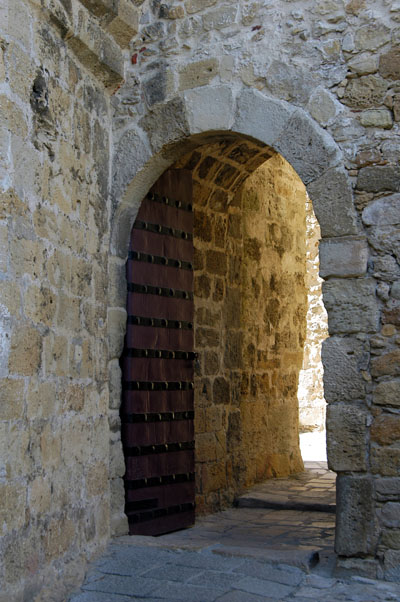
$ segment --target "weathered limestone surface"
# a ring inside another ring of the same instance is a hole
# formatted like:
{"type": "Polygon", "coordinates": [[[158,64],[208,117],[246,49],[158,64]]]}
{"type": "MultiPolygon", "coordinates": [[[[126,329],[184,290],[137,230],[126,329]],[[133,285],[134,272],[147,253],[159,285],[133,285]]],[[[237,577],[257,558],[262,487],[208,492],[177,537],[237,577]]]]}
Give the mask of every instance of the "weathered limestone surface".
{"type": "Polygon", "coordinates": [[[297,393],[299,405],[299,424],[300,432],[304,432],[325,429],[326,405],[324,394],[323,371],[321,356],[322,342],[328,337],[327,316],[322,299],[322,280],[319,276],[320,262],[319,246],[321,235],[320,228],[313,209],[311,200],[307,196],[306,207],[306,273],[305,282],[308,298],[308,305],[306,319],[306,335],[304,346],[303,364],[299,376],[299,385],[297,393]]]}
{"type": "MultiPolygon", "coordinates": [[[[355,475],[338,451],[336,462],[343,467],[337,551],[356,567],[367,566],[382,578],[398,579],[399,553],[395,529],[380,521],[382,480],[394,487],[400,471],[400,447],[394,418],[398,411],[400,289],[398,195],[400,188],[398,131],[400,119],[399,62],[398,40],[400,5],[386,0],[268,2],[176,0],[164,3],[147,0],[3,0],[0,5],[0,351],[0,514],[3,518],[0,548],[0,600],[61,600],[82,576],[86,559],[106,543],[111,529],[124,532],[122,477],[123,461],[118,429],[119,383],[118,355],[123,335],[124,295],[115,280],[123,268],[130,228],[141,199],[163,170],[200,145],[219,142],[231,132],[281,152],[306,185],[326,244],[321,264],[331,337],[323,348],[327,402],[342,405],[350,426],[353,409],[362,410],[362,421],[356,425],[361,476],[355,475]]],[[[215,282],[235,281],[245,265],[250,273],[262,257],[256,241],[243,239],[243,262],[239,265],[220,242],[228,228],[234,240],[239,222],[233,217],[219,231],[203,259],[215,282]]],[[[234,328],[229,334],[229,354],[221,354],[208,315],[202,325],[202,341],[210,366],[224,362],[234,372],[244,343],[234,328]]],[[[232,400],[225,380],[213,375],[212,396],[232,400]]],[[[206,299],[223,294],[222,284],[209,289],[206,278],[198,279],[206,299]]],[[[203,453],[217,456],[219,448],[204,430],[203,453]]],[[[214,213],[235,212],[235,205],[221,197],[214,213]]],[[[232,411],[228,430],[238,432],[238,412],[232,411]]],[[[341,423],[327,419],[333,442],[341,423]]],[[[224,316],[226,320],[236,311],[234,294],[224,316]]],[[[270,238],[282,239],[285,223],[270,238]]],[[[235,178],[235,171],[227,169],[220,178],[235,178]]],[[[266,298],[270,315],[274,316],[273,298],[266,298]]],[[[284,332],[289,341],[294,329],[284,332]]]]}
{"type": "Polygon", "coordinates": [[[195,394],[197,482],[197,510],[201,512],[220,509],[230,503],[245,488],[270,476],[284,476],[303,469],[298,444],[298,412],[297,389],[306,333],[305,244],[305,188],[291,167],[276,153],[271,159],[268,151],[250,144],[228,141],[198,148],[191,156],[182,159],[178,165],[193,168],[195,220],[194,229],[195,254],[195,346],[199,356],[196,371],[195,394]],[[237,188],[247,175],[243,167],[256,169],[241,187],[237,188]]]}

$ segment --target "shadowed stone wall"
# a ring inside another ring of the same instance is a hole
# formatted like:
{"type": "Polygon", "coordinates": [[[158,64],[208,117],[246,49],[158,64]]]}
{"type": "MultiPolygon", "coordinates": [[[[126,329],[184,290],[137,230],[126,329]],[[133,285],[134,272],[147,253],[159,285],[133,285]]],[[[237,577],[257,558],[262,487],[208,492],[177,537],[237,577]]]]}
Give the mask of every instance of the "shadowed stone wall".
{"type": "Polygon", "coordinates": [[[195,399],[197,508],[199,512],[214,511],[231,503],[237,494],[253,484],[271,476],[284,476],[303,468],[299,450],[297,386],[299,369],[302,365],[306,325],[305,252],[305,227],[306,195],[304,186],[285,160],[262,146],[228,139],[212,145],[206,145],[180,161],[179,165],[192,170],[194,180],[195,308],[195,350],[200,354],[196,366],[195,399]]]}

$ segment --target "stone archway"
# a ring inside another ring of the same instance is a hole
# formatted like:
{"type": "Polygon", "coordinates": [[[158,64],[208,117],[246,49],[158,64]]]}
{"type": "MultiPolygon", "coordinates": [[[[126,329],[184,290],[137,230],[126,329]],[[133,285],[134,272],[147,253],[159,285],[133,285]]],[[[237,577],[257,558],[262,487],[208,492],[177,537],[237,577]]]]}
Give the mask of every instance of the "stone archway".
{"type": "MultiPolygon", "coordinates": [[[[328,314],[331,337],[324,344],[325,392],[328,403],[328,459],[330,467],[337,472],[356,471],[360,474],[341,475],[338,481],[339,499],[361,501],[356,510],[352,507],[352,540],[349,546],[349,514],[344,505],[337,524],[337,552],[346,556],[371,554],[373,547],[373,503],[363,501],[371,484],[366,473],[366,411],[352,401],[365,397],[365,383],[357,368],[365,353],[362,340],[355,334],[374,330],[378,319],[373,280],[366,277],[367,259],[366,243],[358,224],[352,200],[352,188],[342,164],[341,154],[330,136],[310,119],[304,111],[247,89],[242,90],[235,100],[232,90],[224,86],[189,91],[164,104],[159,105],[141,119],[142,132],[126,130],[115,152],[114,175],[114,215],[111,246],[110,273],[115,285],[114,305],[109,311],[111,361],[110,367],[115,409],[119,402],[119,378],[118,359],[122,348],[125,323],[125,298],[121,286],[130,230],[142,198],[160,174],[181,157],[198,146],[217,141],[223,137],[256,141],[279,152],[297,172],[309,192],[321,229],[321,275],[330,280],[325,284],[324,299],[328,314]]],[[[113,442],[115,465],[113,490],[115,494],[114,513],[117,526],[123,505],[121,497],[122,455],[117,433],[113,442]]]]}

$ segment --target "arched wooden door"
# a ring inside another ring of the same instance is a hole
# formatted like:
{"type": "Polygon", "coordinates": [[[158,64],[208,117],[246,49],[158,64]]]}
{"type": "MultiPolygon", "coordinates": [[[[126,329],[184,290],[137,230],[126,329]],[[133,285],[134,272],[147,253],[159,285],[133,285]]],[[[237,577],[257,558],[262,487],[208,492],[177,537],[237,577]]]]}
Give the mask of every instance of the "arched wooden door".
{"type": "Polygon", "coordinates": [[[127,308],[128,317],[124,351],[121,360],[123,379],[123,396],[121,409],[122,437],[126,462],[125,486],[126,490],[126,512],[129,522],[130,534],[157,535],[189,526],[194,523],[195,477],[194,473],[193,326],[193,218],[191,173],[184,170],[168,170],[160,178],[143,201],[132,229],[127,268],[128,293],[127,308]]]}

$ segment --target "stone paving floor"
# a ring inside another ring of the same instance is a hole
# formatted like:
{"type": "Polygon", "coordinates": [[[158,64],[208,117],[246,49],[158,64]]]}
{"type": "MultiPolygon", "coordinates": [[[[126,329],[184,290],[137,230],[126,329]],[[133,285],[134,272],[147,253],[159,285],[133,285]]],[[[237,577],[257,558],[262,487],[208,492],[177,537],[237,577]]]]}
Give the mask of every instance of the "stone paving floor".
{"type": "Polygon", "coordinates": [[[237,503],[238,507],[259,507],[281,509],[304,510],[311,510],[334,513],[336,509],[336,474],[328,470],[326,462],[305,462],[305,472],[287,478],[271,479],[254,487],[238,498],[237,503]]]}
{"type": "Polygon", "coordinates": [[[128,602],[134,600],[145,600],[149,602],[212,602],[254,602],[258,601],[335,602],[343,601],[362,602],[400,601],[400,585],[370,580],[356,575],[337,578],[334,574],[335,558],[333,550],[334,528],[332,474],[328,473],[325,465],[307,465],[309,475],[300,478],[270,481],[264,492],[267,502],[272,493],[281,496],[286,485],[288,495],[293,495],[300,483],[300,493],[322,490],[317,483],[313,483],[316,473],[324,483],[330,512],[310,510],[274,509],[259,507],[244,507],[232,508],[210,516],[199,518],[193,528],[159,537],[119,537],[110,544],[105,554],[93,564],[81,589],[70,598],[70,602],[128,602]]]}

